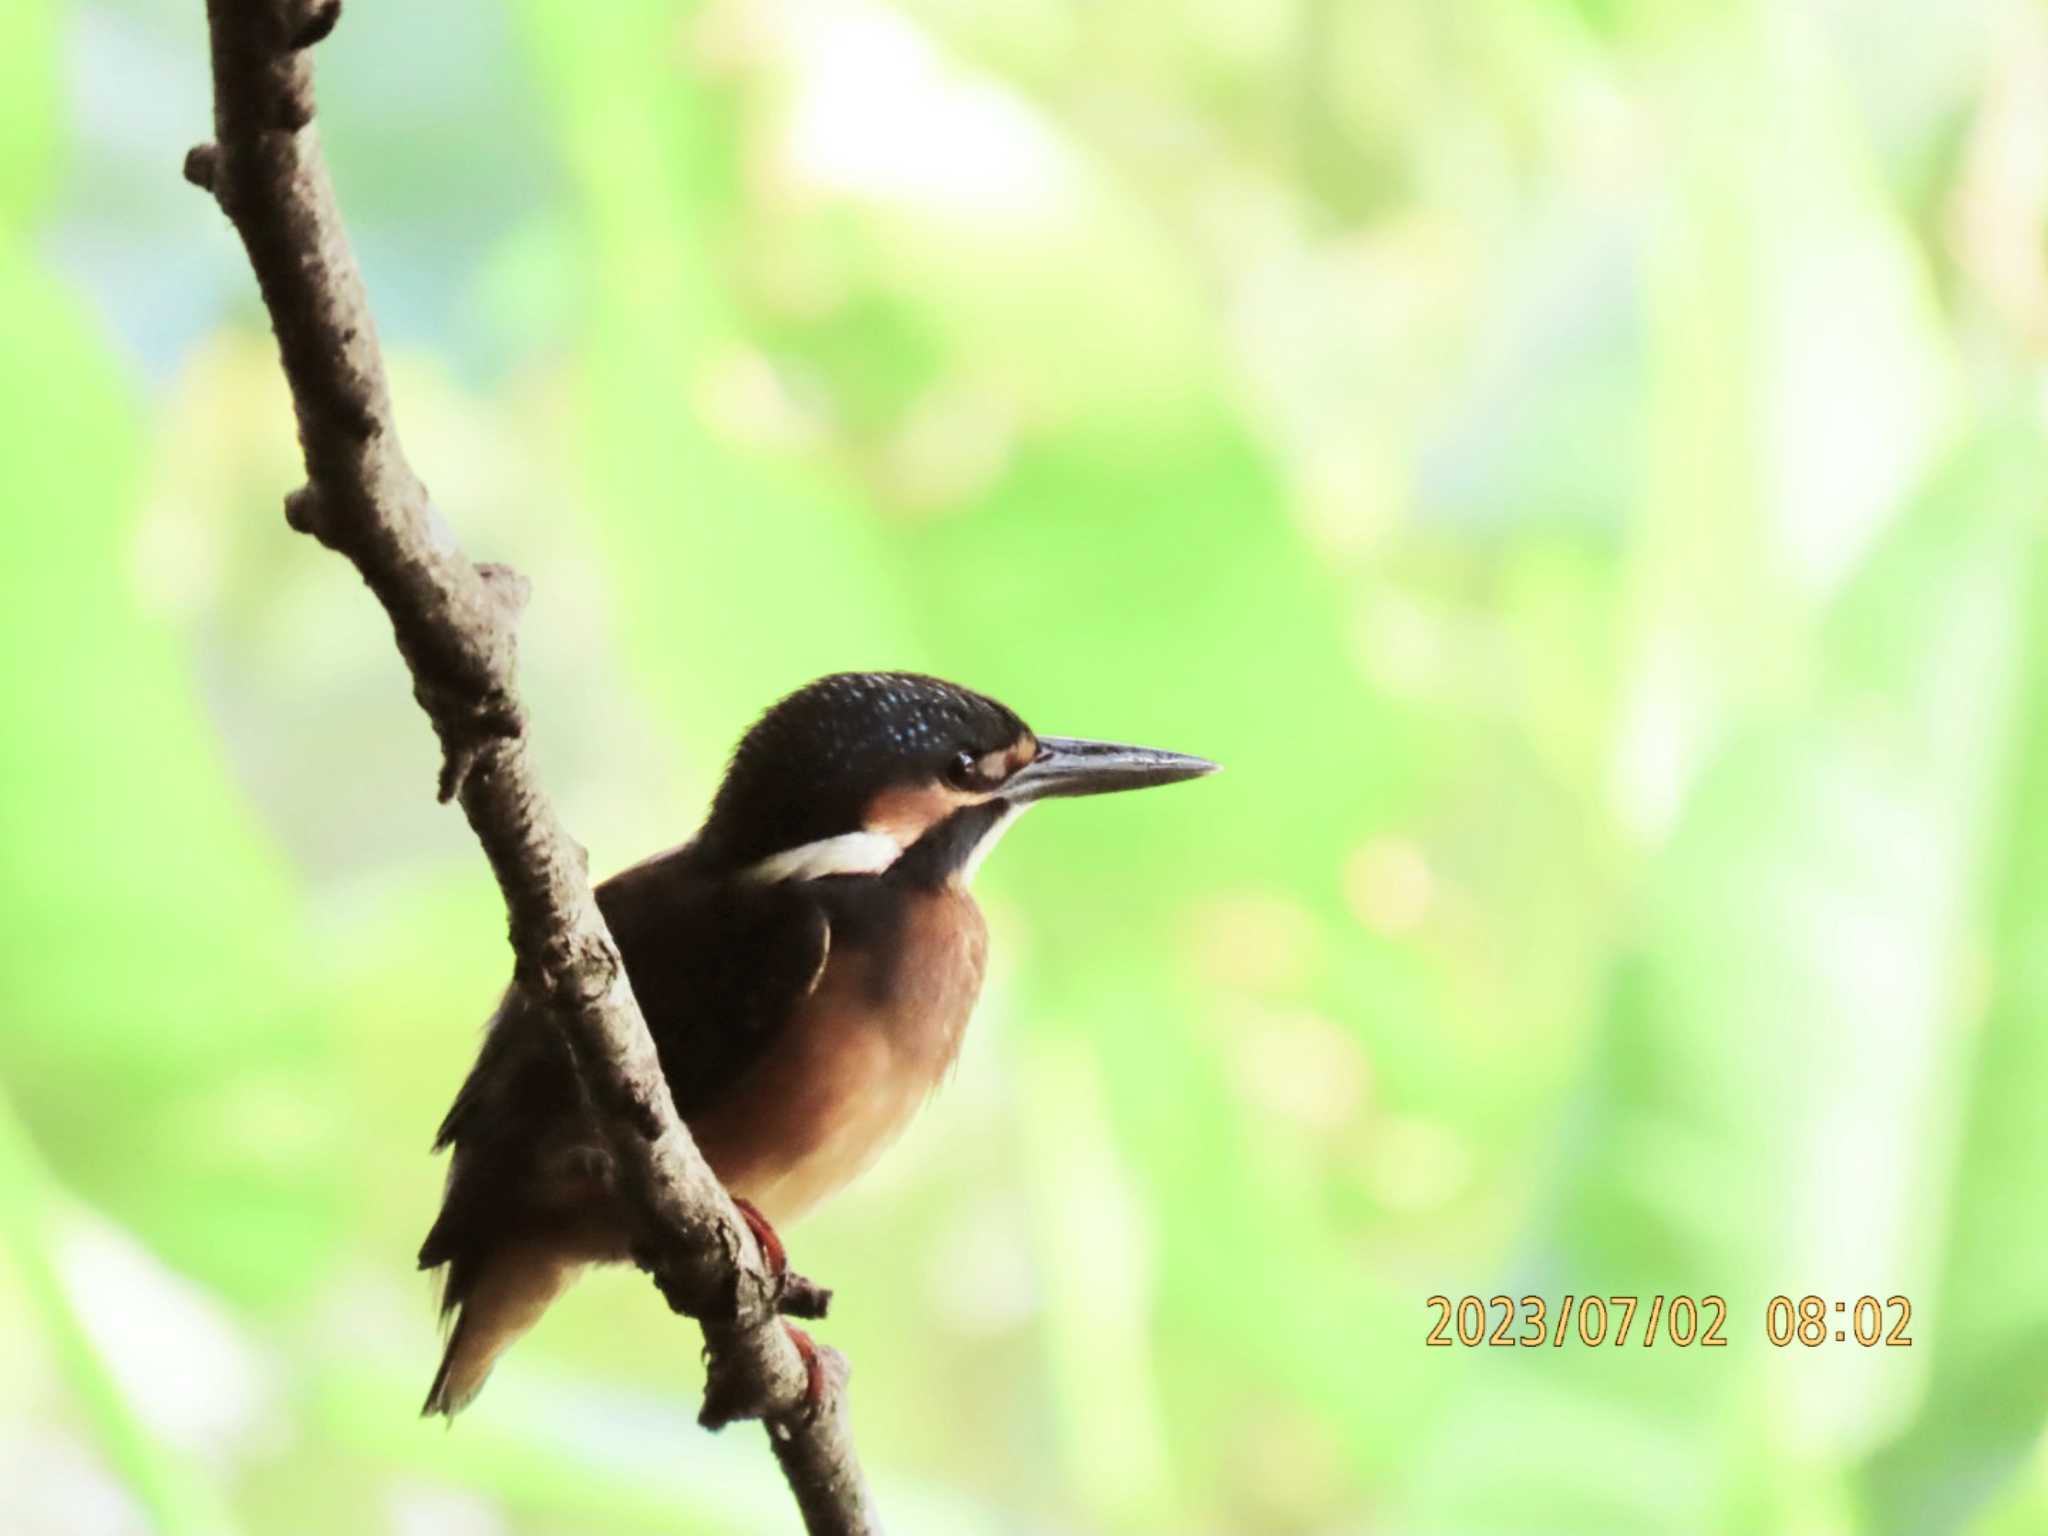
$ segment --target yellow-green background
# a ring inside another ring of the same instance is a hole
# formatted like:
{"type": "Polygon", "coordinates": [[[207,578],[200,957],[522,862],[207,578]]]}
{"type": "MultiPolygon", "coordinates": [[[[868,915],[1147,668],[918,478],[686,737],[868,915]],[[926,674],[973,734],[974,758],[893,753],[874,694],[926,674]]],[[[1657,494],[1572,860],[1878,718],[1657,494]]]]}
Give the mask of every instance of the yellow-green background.
{"type": "MultiPolygon", "coordinates": [[[[2021,1534],[2048,1526],[2048,478],[2040,444],[2048,321],[2048,10],[2021,0],[716,0],[700,8],[592,0],[354,0],[320,60],[324,135],[382,326],[411,454],[467,548],[533,576],[523,655],[542,767],[601,872],[687,835],[736,733],[774,694],[827,669],[917,665],[993,691],[1045,731],[1120,736],[1215,756],[1228,773],[1169,793],[1041,810],[987,867],[997,966],[957,1078],[883,1167],[791,1238],[801,1267],[834,1285],[859,1437],[895,1532],[2021,1534]],[[1727,1349],[1426,1350],[1426,1295],[1723,1294],[1727,1349]],[[1909,1294],[1912,1350],[1771,1349],[1767,1300],[1909,1294]]],[[[458,815],[431,803],[435,756],[379,614],[341,562],[283,526],[292,434],[253,285],[223,220],[176,172],[208,112],[198,0],[8,1],[0,15],[0,1520],[8,1533],[777,1531],[794,1520],[756,1432],[695,1432],[696,1339],[631,1272],[586,1281],[512,1357],[452,1433],[413,1417],[436,1351],[429,1290],[409,1261],[438,1196],[427,1144],[508,964],[497,897],[458,815]]]]}

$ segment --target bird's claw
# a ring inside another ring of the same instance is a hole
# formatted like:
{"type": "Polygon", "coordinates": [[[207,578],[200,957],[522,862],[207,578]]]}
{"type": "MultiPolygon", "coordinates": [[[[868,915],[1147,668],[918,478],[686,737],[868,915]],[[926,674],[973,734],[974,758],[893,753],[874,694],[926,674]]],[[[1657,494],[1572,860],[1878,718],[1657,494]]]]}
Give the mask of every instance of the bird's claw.
{"type": "Polygon", "coordinates": [[[732,1202],[753,1235],[771,1276],[779,1281],[788,1271],[788,1261],[785,1247],[772,1225],[759,1209],[743,1197],[732,1196],[732,1202]]]}
{"type": "Polygon", "coordinates": [[[835,1353],[820,1348],[806,1331],[785,1320],[783,1327],[802,1360],[806,1371],[806,1384],[804,1394],[804,1412],[807,1417],[814,1416],[824,1404],[829,1384],[825,1355],[835,1353]]]}
{"type": "Polygon", "coordinates": [[[825,1317],[832,1292],[790,1269],[785,1247],[772,1225],[758,1208],[743,1197],[733,1196],[733,1204],[751,1232],[761,1252],[771,1283],[775,1309],[781,1314],[815,1320],[825,1317]]]}

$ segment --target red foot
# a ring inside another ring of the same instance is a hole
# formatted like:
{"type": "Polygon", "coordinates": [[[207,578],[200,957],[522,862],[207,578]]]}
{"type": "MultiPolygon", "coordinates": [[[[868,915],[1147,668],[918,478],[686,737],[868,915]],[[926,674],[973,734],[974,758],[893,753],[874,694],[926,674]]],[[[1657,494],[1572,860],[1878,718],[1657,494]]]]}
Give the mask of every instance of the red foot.
{"type": "Polygon", "coordinates": [[[826,1375],[818,1347],[805,1330],[785,1321],[783,1325],[791,1341],[797,1349],[804,1363],[807,1375],[805,1402],[808,1411],[814,1412],[823,1404],[827,1383],[826,1375]]]}
{"type": "Polygon", "coordinates": [[[733,1195],[733,1203],[752,1232],[772,1275],[778,1277],[787,1272],[788,1262],[785,1247],[769,1221],[749,1200],[733,1195]]]}

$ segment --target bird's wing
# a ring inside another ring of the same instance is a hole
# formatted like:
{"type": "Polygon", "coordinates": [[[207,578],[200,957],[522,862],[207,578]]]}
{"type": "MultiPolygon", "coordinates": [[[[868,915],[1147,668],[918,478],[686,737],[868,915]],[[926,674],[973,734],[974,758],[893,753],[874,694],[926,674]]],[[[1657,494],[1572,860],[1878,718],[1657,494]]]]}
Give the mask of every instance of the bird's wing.
{"type": "MultiPolygon", "coordinates": [[[[753,885],[707,880],[693,872],[687,847],[633,867],[599,886],[596,898],[619,945],[679,1113],[686,1121],[719,1099],[766,1052],[822,975],[832,939],[825,910],[799,885],[753,885]]],[[[518,1224],[553,1169],[602,1146],[565,1038],[516,984],[508,989],[488,1028],[478,1059],[438,1131],[434,1147],[457,1149],[442,1213],[421,1251],[424,1268],[458,1257],[499,1227],[518,1224]]],[[[461,1276],[450,1276],[450,1303],[464,1292],[461,1276]]]]}
{"type": "MultiPolygon", "coordinates": [[[[634,866],[600,885],[596,892],[655,1042],[679,1112],[687,1120],[697,1107],[713,1102],[759,1056],[821,977],[830,948],[830,925],[823,907],[794,884],[758,885],[708,881],[689,873],[686,847],[634,866]]],[[[475,1065],[436,1134],[435,1150],[475,1137],[484,1120],[515,1111],[520,1119],[551,1118],[575,1109],[581,1098],[569,1056],[556,1034],[521,997],[515,985],[502,1000],[475,1065]]]]}
{"type": "Polygon", "coordinates": [[[831,926],[823,906],[798,883],[756,884],[693,879],[681,854],[636,866],[598,887],[598,901],[620,946],[633,987],[654,1038],[679,1114],[686,1120],[721,1096],[769,1047],[823,974],[831,943],[831,926]]]}

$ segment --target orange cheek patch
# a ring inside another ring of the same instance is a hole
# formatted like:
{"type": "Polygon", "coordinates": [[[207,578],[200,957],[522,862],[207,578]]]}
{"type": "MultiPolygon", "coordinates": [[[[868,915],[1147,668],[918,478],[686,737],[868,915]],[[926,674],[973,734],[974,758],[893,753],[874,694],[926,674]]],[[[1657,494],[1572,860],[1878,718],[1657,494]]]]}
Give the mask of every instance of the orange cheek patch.
{"type": "Polygon", "coordinates": [[[942,784],[904,786],[883,792],[873,803],[866,818],[866,829],[888,835],[905,849],[915,843],[925,832],[960,808],[977,802],[984,797],[967,794],[942,784]]]}

